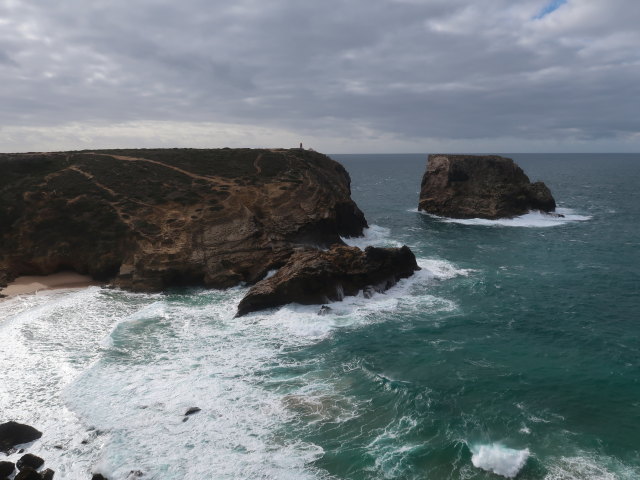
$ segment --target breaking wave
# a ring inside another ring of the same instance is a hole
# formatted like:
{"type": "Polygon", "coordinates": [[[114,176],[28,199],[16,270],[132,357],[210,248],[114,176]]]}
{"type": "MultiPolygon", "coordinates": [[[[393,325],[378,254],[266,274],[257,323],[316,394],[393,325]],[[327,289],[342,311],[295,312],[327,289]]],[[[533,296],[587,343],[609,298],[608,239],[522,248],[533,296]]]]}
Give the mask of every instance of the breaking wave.
{"type": "Polygon", "coordinates": [[[437,216],[413,209],[410,211],[419,213],[439,220],[446,223],[455,223],[465,225],[494,226],[507,227],[517,227],[540,228],[559,226],[571,223],[590,220],[592,216],[576,214],[573,209],[563,208],[558,208],[555,214],[549,214],[538,211],[532,211],[519,217],[492,220],[479,218],[467,219],[460,219],[437,216]]]}

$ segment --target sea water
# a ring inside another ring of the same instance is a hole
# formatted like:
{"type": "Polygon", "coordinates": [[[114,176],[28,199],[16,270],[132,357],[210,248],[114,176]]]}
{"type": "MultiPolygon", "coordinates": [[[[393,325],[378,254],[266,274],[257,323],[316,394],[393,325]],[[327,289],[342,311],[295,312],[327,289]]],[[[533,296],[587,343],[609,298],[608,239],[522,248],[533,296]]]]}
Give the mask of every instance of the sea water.
{"type": "Polygon", "coordinates": [[[224,291],[176,290],[162,294],[136,294],[94,287],[17,297],[0,302],[0,422],[12,419],[34,425],[44,433],[28,450],[43,457],[59,479],[85,479],[97,471],[113,480],[130,478],[167,479],[574,479],[640,479],[640,295],[639,155],[511,155],[534,180],[545,180],[557,200],[564,219],[534,212],[508,221],[454,220],[417,213],[419,186],[426,155],[334,155],[351,173],[353,196],[371,224],[364,238],[345,240],[352,245],[411,246],[423,270],[384,293],[367,300],[361,295],[331,304],[331,314],[318,316],[318,307],[293,305],[234,319],[235,308],[247,289],[243,286],[224,291]],[[194,405],[202,410],[185,420],[184,412],[194,405]]]}

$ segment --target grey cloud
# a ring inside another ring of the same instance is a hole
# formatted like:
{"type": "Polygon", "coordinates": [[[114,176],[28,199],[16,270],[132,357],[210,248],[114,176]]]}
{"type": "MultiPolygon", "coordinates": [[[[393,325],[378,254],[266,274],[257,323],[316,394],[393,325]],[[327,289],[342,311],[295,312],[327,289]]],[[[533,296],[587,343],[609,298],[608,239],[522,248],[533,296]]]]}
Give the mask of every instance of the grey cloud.
{"type": "Polygon", "coordinates": [[[26,2],[0,4],[1,15],[9,20],[0,34],[1,125],[57,125],[67,122],[158,120],[201,122],[206,121],[259,124],[304,132],[319,131],[338,138],[361,128],[410,140],[423,138],[466,139],[509,137],[528,139],[613,139],[639,131],[640,61],[636,30],[640,15],[636,0],[601,3],[574,0],[541,20],[533,20],[546,1],[489,0],[481,5],[470,0],[441,1],[329,0],[322,2],[240,0],[236,2],[185,0],[178,2],[141,0],[26,2]]]}

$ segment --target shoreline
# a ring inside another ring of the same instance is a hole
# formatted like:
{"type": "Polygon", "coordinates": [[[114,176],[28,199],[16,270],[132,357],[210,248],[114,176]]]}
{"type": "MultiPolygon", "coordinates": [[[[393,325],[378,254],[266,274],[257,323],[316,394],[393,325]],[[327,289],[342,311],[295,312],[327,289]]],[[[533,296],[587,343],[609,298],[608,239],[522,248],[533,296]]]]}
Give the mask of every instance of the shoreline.
{"type": "Polygon", "coordinates": [[[41,291],[47,291],[59,289],[79,289],[91,286],[100,286],[104,284],[96,281],[87,275],[82,275],[75,272],[60,272],[49,275],[41,276],[20,276],[10,283],[4,288],[0,289],[0,294],[5,296],[0,298],[0,302],[19,295],[32,294],[36,294],[41,291]]]}

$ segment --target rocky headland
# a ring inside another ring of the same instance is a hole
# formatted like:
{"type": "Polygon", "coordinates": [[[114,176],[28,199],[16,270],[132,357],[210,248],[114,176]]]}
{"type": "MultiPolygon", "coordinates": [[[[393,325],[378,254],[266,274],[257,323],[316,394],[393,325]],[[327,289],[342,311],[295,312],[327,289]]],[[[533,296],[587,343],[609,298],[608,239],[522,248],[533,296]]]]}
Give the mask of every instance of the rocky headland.
{"type": "MultiPolygon", "coordinates": [[[[242,283],[253,284],[263,279],[269,271],[283,267],[295,252],[304,251],[308,258],[328,256],[320,250],[344,244],[341,237],[361,236],[367,223],[363,214],[350,197],[350,178],[343,166],[321,153],[300,149],[134,149],[44,153],[0,154],[0,283],[0,287],[23,275],[48,275],[63,271],[71,271],[133,291],[160,291],[170,286],[199,285],[211,288],[226,288],[242,283]]],[[[378,273],[370,269],[371,280],[366,285],[379,283],[378,273]]],[[[384,278],[394,276],[385,269],[384,278]]]]}
{"type": "Polygon", "coordinates": [[[21,275],[45,275],[68,269],[135,291],[157,291],[172,285],[201,285],[218,288],[259,281],[269,270],[284,265],[295,246],[327,247],[341,241],[340,236],[359,236],[367,225],[364,216],[350,197],[350,177],[341,165],[322,154],[301,150],[211,149],[140,149],[0,155],[0,269],[7,281],[21,275]]]}
{"type": "Polygon", "coordinates": [[[547,186],[541,182],[532,183],[520,167],[511,159],[493,155],[487,156],[433,154],[428,157],[427,168],[422,180],[419,204],[419,210],[435,215],[453,218],[477,218],[494,219],[515,217],[533,210],[553,212],[557,205],[547,186]]]}

